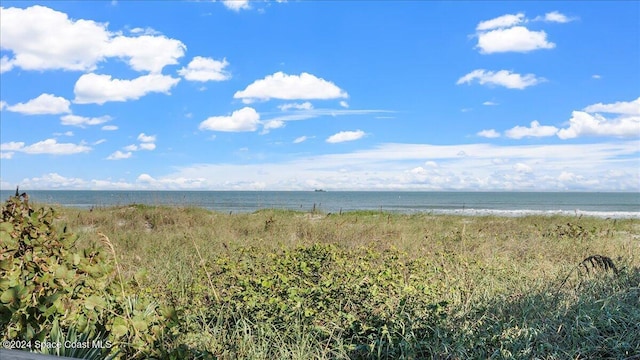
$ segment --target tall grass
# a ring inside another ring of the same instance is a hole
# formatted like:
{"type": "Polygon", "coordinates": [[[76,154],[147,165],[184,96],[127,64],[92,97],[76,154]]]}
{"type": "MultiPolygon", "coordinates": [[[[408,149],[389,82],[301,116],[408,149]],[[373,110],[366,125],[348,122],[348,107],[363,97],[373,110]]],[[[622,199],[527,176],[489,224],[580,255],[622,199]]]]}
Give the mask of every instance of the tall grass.
{"type": "Polygon", "coordinates": [[[520,218],[408,215],[368,212],[330,214],[269,210],[246,214],[222,214],[196,208],[176,208],[137,205],[88,210],[62,209],[62,219],[88,243],[97,239],[99,233],[107,234],[117,254],[122,277],[142,292],[159,295],[178,308],[182,322],[167,348],[186,346],[203,356],[232,359],[446,358],[640,358],[640,222],[636,220],[554,216],[532,216],[520,218]],[[583,261],[594,254],[610,260],[616,271],[597,262],[584,265],[583,261]]]}

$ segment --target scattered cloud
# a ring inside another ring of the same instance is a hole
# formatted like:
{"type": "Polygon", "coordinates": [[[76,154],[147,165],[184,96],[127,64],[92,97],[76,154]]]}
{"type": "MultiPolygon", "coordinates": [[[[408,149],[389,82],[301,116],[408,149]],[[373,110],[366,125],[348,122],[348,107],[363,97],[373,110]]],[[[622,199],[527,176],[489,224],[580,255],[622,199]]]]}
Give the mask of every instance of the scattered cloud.
{"type": "Polygon", "coordinates": [[[245,107],[236,111],[235,111],[229,116],[217,116],[211,117],[200,123],[199,129],[203,130],[230,132],[237,132],[256,131],[260,122],[260,116],[256,111],[256,110],[250,107],[245,107]]]}
{"type": "Polygon", "coordinates": [[[522,12],[517,14],[508,14],[489,20],[483,21],[478,24],[476,28],[477,31],[484,31],[491,30],[499,28],[506,28],[514,26],[519,24],[525,21],[525,16],[522,12]]]}
{"type": "Polygon", "coordinates": [[[576,18],[571,18],[557,11],[553,11],[548,13],[547,13],[543,16],[538,16],[532,20],[535,21],[543,21],[548,22],[563,23],[567,23],[576,20],[576,18]]]}
{"type": "Polygon", "coordinates": [[[150,151],[155,150],[156,146],[155,143],[141,143],[140,145],[140,149],[142,150],[146,150],[150,151]]]}
{"type": "Polygon", "coordinates": [[[626,102],[625,101],[621,101],[610,104],[599,103],[588,106],[584,108],[584,111],[592,113],[597,112],[604,113],[608,113],[630,115],[640,115],[640,97],[635,100],[626,102]]]}
{"type": "Polygon", "coordinates": [[[87,104],[92,103],[99,104],[103,104],[110,101],[117,101],[121,102],[131,100],[135,100],[151,92],[170,94],[170,89],[176,85],[180,80],[167,75],[155,74],[150,74],[141,76],[132,80],[112,79],[111,75],[101,75],[90,73],[88,74],[83,74],[77,81],[74,88],[75,98],[74,102],[80,104],[87,104]]]}
{"type": "Polygon", "coordinates": [[[15,152],[20,150],[25,147],[24,146],[24,142],[11,141],[11,142],[0,144],[0,159],[12,159],[15,152]]]}
{"type": "Polygon", "coordinates": [[[560,139],[568,139],[586,136],[602,136],[625,137],[640,137],[640,116],[625,116],[614,119],[608,119],[599,114],[592,114],[582,111],[573,111],[572,116],[569,121],[569,127],[564,129],[559,130],[557,134],[560,139]]]}
{"type": "Polygon", "coordinates": [[[500,137],[500,133],[493,129],[486,129],[488,130],[483,130],[477,133],[478,136],[488,138],[496,138],[500,137]]]}
{"type": "Polygon", "coordinates": [[[486,32],[483,32],[478,35],[478,42],[477,46],[482,54],[488,54],[506,52],[520,52],[524,53],[540,49],[554,49],[556,45],[552,42],[547,41],[547,34],[543,31],[532,31],[522,26],[515,26],[507,29],[497,29],[486,32]]]}
{"type": "Polygon", "coordinates": [[[357,140],[365,136],[365,132],[361,130],[354,131],[342,131],[335,134],[326,139],[326,143],[338,143],[357,140]]]}
{"type": "Polygon", "coordinates": [[[224,6],[231,10],[238,12],[241,10],[247,10],[251,8],[249,4],[249,0],[221,0],[224,5],[224,6]]]}
{"type": "Polygon", "coordinates": [[[4,143],[0,144],[0,151],[18,151],[24,148],[25,143],[23,142],[7,142],[9,143],[4,143]]]}
{"type": "Polygon", "coordinates": [[[489,144],[438,145],[422,144],[381,144],[372,148],[342,153],[302,157],[282,163],[261,162],[256,164],[197,164],[179,168],[176,172],[163,177],[167,182],[171,179],[201,179],[204,188],[213,189],[248,190],[258,181],[264,183],[268,189],[307,189],[311,188],[369,190],[382,189],[398,189],[452,190],[463,189],[502,190],[509,189],[556,190],[588,188],[594,190],[636,190],[640,179],[637,169],[637,157],[640,147],[640,142],[632,140],[591,144],[521,145],[500,146],[489,144]],[[563,171],[573,173],[581,177],[579,181],[568,185],[557,180],[563,171]],[[427,165],[428,161],[435,163],[437,167],[427,165]],[[458,156],[461,151],[467,156],[458,156]],[[614,175],[613,168],[618,170],[614,175]]]}
{"type": "Polygon", "coordinates": [[[293,143],[296,144],[298,144],[306,141],[309,138],[306,136],[301,136],[294,139],[293,143]]]}
{"type": "Polygon", "coordinates": [[[47,139],[27,146],[26,147],[24,142],[13,142],[5,143],[0,145],[0,151],[16,151],[31,154],[43,154],[62,155],[66,155],[89,152],[92,148],[83,144],[59,143],[54,139],[47,139]]]}
{"type": "Polygon", "coordinates": [[[124,59],[131,68],[137,71],[146,71],[158,74],[165,66],[176,64],[183,55],[187,47],[178,40],[156,35],[147,30],[131,32],[139,36],[129,37],[117,32],[107,31],[108,24],[83,19],[71,20],[67,14],[42,6],[36,5],[24,9],[16,8],[3,8],[0,26],[0,40],[3,48],[14,53],[11,58],[3,56],[0,66],[3,73],[17,67],[26,70],[50,70],[57,69],[77,71],[95,71],[98,63],[110,58],[124,59]]]}
{"type": "Polygon", "coordinates": [[[294,100],[328,99],[343,98],[347,98],[348,94],[333,83],[308,73],[304,72],[299,75],[289,75],[282,72],[278,72],[255,81],[243,90],[235,93],[233,98],[240,99],[245,103],[251,103],[255,101],[266,101],[271,99],[294,100]]]}
{"type": "MultiPolygon", "coordinates": [[[[506,52],[519,52],[524,53],[541,49],[553,49],[556,45],[552,42],[548,41],[546,32],[542,30],[534,31],[523,25],[530,21],[525,17],[524,13],[518,13],[516,14],[506,14],[490,20],[482,21],[476,26],[476,35],[478,39],[477,47],[482,54],[488,54],[506,52]]],[[[539,21],[565,23],[574,20],[554,10],[554,12],[546,13],[544,17],[537,17],[532,21],[539,21]]]]}
{"type": "Polygon", "coordinates": [[[74,133],[71,131],[67,131],[63,133],[55,133],[52,135],[57,136],[66,136],[70,137],[74,136],[74,133]]]}
{"type": "Polygon", "coordinates": [[[346,101],[342,100],[344,101],[340,101],[339,103],[341,107],[345,108],[349,108],[349,104],[346,101]]]}
{"type": "Polygon", "coordinates": [[[269,132],[270,130],[275,129],[281,128],[285,126],[285,122],[280,120],[271,120],[269,121],[263,122],[263,129],[261,133],[261,134],[265,134],[269,132]]]}
{"type": "Polygon", "coordinates": [[[309,110],[313,109],[313,105],[309,102],[305,102],[303,103],[291,103],[285,104],[278,106],[279,109],[283,111],[287,111],[292,109],[299,110],[309,110]]]}
{"type": "Polygon", "coordinates": [[[137,138],[140,141],[144,143],[156,142],[156,136],[154,135],[147,135],[144,133],[140,133],[137,138]]]}
{"type": "Polygon", "coordinates": [[[42,141],[38,142],[20,149],[20,151],[24,152],[28,154],[45,154],[64,155],[82,153],[88,152],[92,149],[85,145],[81,144],[63,143],[59,143],[54,139],[49,139],[42,141]]]}
{"type": "Polygon", "coordinates": [[[153,189],[195,189],[200,188],[206,183],[206,179],[202,178],[203,177],[189,178],[180,177],[178,178],[164,178],[156,179],[148,174],[144,173],[137,177],[136,183],[147,187],[153,189]]]}
{"type": "Polygon", "coordinates": [[[594,74],[593,76],[592,74],[592,78],[598,80],[602,78],[602,76],[598,74],[594,74]]]}
{"type": "Polygon", "coordinates": [[[517,73],[513,73],[507,70],[501,70],[496,72],[483,69],[478,69],[469,73],[458,79],[456,83],[458,85],[467,83],[467,85],[477,80],[479,84],[484,85],[484,84],[501,86],[512,89],[524,89],[527,87],[535,85],[545,81],[547,81],[543,78],[539,78],[532,74],[521,75],[517,73]]]}
{"type": "Polygon", "coordinates": [[[87,126],[97,125],[105,123],[113,119],[109,116],[93,117],[86,117],[70,114],[61,117],[61,121],[62,125],[76,126],[83,128],[87,126]]]}
{"type": "Polygon", "coordinates": [[[114,125],[106,125],[102,127],[101,126],[101,130],[106,131],[113,131],[118,130],[118,126],[114,125]]]}
{"type": "Polygon", "coordinates": [[[0,59],[0,74],[12,70],[14,63],[11,62],[7,56],[2,56],[0,59]]]}
{"type": "Polygon", "coordinates": [[[136,35],[162,35],[162,33],[150,27],[143,28],[139,27],[137,27],[129,30],[130,33],[136,35]]]}
{"type": "MultiPolygon", "coordinates": [[[[306,120],[319,117],[328,116],[336,117],[334,116],[353,115],[369,115],[379,113],[391,113],[394,111],[382,110],[370,110],[364,109],[360,110],[354,109],[355,110],[341,109],[312,109],[308,110],[301,110],[289,112],[284,114],[280,114],[265,121],[293,121],[306,120]]],[[[375,118],[384,118],[386,119],[394,117],[387,117],[381,116],[375,118]]]]}
{"type": "Polygon", "coordinates": [[[134,151],[139,151],[144,150],[151,151],[156,149],[155,141],[157,140],[156,135],[147,135],[144,133],[140,133],[136,139],[141,142],[138,144],[131,144],[126,146],[121,149],[125,151],[118,150],[113,153],[107,157],[107,160],[118,160],[127,159],[132,157],[134,151]]]}
{"type": "Polygon", "coordinates": [[[498,103],[491,101],[487,101],[483,102],[483,105],[488,106],[495,106],[499,105],[498,103]]]}
{"type": "Polygon", "coordinates": [[[8,111],[29,115],[37,115],[70,113],[70,101],[62,97],[60,97],[50,94],[44,93],[39,96],[24,103],[19,103],[11,106],[5,105],[8,111]]]}
{"type": "Polygon", "coordinates": [[[164,36],[157,36],[143,35],[138,37],[117,36],[111,39],[104,48],[104,56],[109,57],[115,57],[125,59],[130,67],[135,70],[153,73],[160,73],[165,66],[178,64],[178,59],[184,56],[187,47],[180,41],[175,39],[170,39],[164,36]]]}
{"type": "Polygon", "coordinates": [[[107,159],[108,160],[118,160],[127,159],[131,157],[132,156],[132,152],[123,152],[118,150],[108,156],[107,159]]]}
{"type": "Polygon", "coordinates": [[[546,137],[556,135],[558,128],[551,126],[541,126],[538,121],[533,121],[530,123],[530,127],[517,126],[504,132],[508,138],[516,139],[520,139],[526,137],[546,137]]]}
{"type": "Polygon", "coordinates": [[[226,59],[219,61],[209,58],[195,56],[189,64],[177,72],[187,80],[192,81],[204,82],[211,81],[223,81],[231,78],[231,74],[224,69],[229,65],[226,59]]]}
{"type": "MultiPolygon", "coordinates": [[[[561,139],[570,139],[587,136],[602,137],[640,137],[640,98],[637,99],[630,101],[620,101],[608,104],[599,103],[587,106],[581,111],[573,111],[566,128],[558,128],[554,126],[543,126],[537,121],[532,121],[529,127],[517,126],[504,132],[508,138],[519,139],[526,137],[547,137],[556,135],[561,139]],[[613,114],[618,114],[617,118],[607,118],[600,113],[613,114]]],[[[480,136],[493,135],[500,135],[492,130],[484,130],[476,134],[480,136]]]]}
{"type": "Polygon", "coordinates": [[[3,49],[13,51],[13,57],[3,60],[3,71],[7,71],[14,67],[18,67],[25,70],[46,70],[57,69],[83,71],[91,71],[95,69],[96,63],[104,59],[104,49],[109,40],[110,34],[106,29],[107,25],[89,20],[80,20],[74,21],[68,18],[67,14],[42,6],[36,5],[25,9],[15,8],[3,8],[0,26],[0,40],[3,49]]]}
{"type": "Polygon", "coordinates": [[[620,101],[608,104],[599,103],[590,105],[584,108],[583,111],[573,111],[572,116],[569,121],[569,127],[558,131],[558,137],[562,139],[568,139],[585,136],[602,136],[625,137],[640,137],[640,97],[631,101],[620,101]],[[600,113],[619,115],[615,118],[607,118],[600,113]]]}
{"type": "Polygon", "coordinates": [[[65,177],[57,173],[49,173],[41,176],[22,180],[20,184],[27,188],[46,189],[71,189],[76,188],[83,187],[87,185],[87,181],[80,178],[71,178],[65,177]]]}
{"type": "Polygon", "coordinates": [[[121,181],[69,178],[53,173],[23,180],[19,183],[25,187],[43,189],[156,189],[160,190],[193,189],[244,190],[266,188],[277,190],[306,190],[310,188],[368,190],[411,190],[455,190],[468,189],[483,190],[528,189],[540,191],[575,189],[637,191],[640,175],[636,168],[640,145],[638,140],[622,141],[580,144],[534,145],[515,145],[501,146],[489,144],[438,145],[389,143],[355,151],[335,154],[304,156],[281,163],[262,162],[253,164],[196,164],[179,167],[173,173],[155,176],[143,173],[131,182],[121,181]],[[457,156],[462,150],[467,156],[457,156]]]}

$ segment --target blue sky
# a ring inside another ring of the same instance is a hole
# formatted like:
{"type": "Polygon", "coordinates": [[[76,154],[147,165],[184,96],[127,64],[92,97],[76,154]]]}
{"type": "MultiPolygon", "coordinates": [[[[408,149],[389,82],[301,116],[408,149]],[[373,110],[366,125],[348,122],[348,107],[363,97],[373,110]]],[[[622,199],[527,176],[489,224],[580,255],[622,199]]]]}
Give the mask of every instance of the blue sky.
{"type": "Polygon", "coordinates": [[[0,15],[0,144],[0,188],[73,189],[332,190],[539,190],[640,191],[640,2],[604,2],[275,1],[140,1],[36,2],[3,0],[0,15]]]}

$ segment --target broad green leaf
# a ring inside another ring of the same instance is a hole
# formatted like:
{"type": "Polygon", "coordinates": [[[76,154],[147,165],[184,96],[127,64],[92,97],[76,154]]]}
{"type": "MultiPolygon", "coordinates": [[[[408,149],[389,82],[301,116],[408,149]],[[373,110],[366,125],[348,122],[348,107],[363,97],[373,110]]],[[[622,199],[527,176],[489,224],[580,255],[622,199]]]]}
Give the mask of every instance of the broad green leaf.
{"type": "Polygon", "coordinates": [[[15,287],[5,290],[0,296],[0,301],[3,303],[8,304],[13,303],[17,301],[19,297],[15,287]]]}
{"type": "Polygon", "coordinates": [[[96,295],[92,295],[85,300],[85,304],[84,305],[86,309],[92,310],[96,308],[105,308],[106,306],[106,301],[101,297],[96,295]]]}

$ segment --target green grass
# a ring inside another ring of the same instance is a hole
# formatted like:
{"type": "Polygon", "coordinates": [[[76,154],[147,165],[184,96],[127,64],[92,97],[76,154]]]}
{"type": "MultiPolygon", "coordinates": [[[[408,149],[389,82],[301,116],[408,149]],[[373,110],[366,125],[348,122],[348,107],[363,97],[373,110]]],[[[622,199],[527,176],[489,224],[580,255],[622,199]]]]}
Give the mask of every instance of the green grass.
{"type": "Polygon", "coordinates": [[[187,357],[266,359],[429,358],[536,358],[551,359],[582,358],[625,359],[640,355],[640,221],[583,217],[535,216],[521,218],[407,215],[371,211],[334,214],[265,210],[250,214],[221,214],[197,208],[178,208],[135,205],[89,210],[61,209],[61,220],[80,236],[81,244],[97,241],[97,232],[106,234],[113,243],[125,281],[140,294],[147,294],[176,307],[181,321],[163,346],[187,357]],[[597,254],[610,258],[620,272],[616,273],[595,265],[579,266],[586,257],[597,254]]]}

